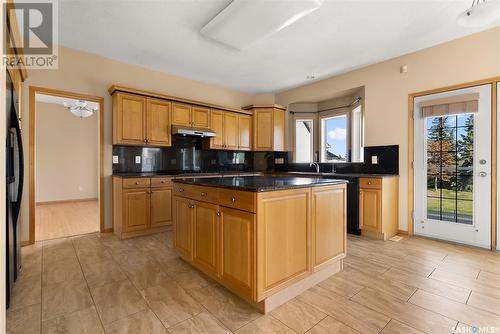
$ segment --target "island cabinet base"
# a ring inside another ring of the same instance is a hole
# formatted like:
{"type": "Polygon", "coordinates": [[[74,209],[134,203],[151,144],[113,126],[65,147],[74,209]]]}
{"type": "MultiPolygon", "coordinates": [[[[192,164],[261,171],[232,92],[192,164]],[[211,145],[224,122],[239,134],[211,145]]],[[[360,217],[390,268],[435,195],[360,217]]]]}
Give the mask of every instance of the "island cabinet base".
{"type": "Polygon", "coordinates": [[[346,251],[346,188],[344,184],[262,192],[251,192],[222,188],[174,183],[173,219],[174,235],[174,246],[182,258],[236,294],[249,302],[262,312],[266,313],[341,270],[346,251]]]}

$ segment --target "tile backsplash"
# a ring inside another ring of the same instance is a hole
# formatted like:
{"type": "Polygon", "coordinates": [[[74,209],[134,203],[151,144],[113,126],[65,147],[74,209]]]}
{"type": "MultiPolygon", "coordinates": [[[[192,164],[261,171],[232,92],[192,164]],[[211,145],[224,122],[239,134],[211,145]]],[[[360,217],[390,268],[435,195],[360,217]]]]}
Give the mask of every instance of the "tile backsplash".
{"type": "Polygon", "coordinates": [[[286,152],[256,152],[240,151],[206,150],[202,148],[202,138],[172,137],[173,141],[172,146],[163,148],[153,147],[126,146],[118,145],[113,145],[113,156],[118,159],[118,163],[113,163],[113,173],[134,172],[210,172],[233,171],[273,171],[275,168],[275,158],[281,158],[285,161],[286,152]]]}

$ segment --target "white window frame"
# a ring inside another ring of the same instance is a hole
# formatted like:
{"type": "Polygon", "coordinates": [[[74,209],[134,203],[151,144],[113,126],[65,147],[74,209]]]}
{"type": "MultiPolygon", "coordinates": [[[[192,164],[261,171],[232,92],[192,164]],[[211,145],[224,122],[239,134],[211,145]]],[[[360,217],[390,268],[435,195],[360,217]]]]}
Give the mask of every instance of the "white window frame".
{"type": "Polygon", "coordinates": [[[293,135],[294,147],[294,162],[299,163],[310,163],[314,162],[314,149],[315,133],[314,129],[315,125],[315,119],[310,117],[294,117],[293,127],[294,125],[293,131],[294,137],[293,135]],[[297,122],[306,122],[304,121],[311,122],[311,131],[310,150],[310,154],[309,161],[306,162],[302,161],[297,162],[297,143],[296,128],[297,122]]]}
{"type": "Polygon", "coordinates": [[[323,163],[347,162],[349,161],[335,160],[326,160],[325,153],[325,137],[327,134],[325,133],[324,122],[325,120],[343,117],[347,118],[346,119],[346,155],[348,155],[349,150],[351,130],[350,127],[350,110],[349,112],[345,112],[319,116],[320,137],[319,138],[320,158],[320,162],[323,163]]]}

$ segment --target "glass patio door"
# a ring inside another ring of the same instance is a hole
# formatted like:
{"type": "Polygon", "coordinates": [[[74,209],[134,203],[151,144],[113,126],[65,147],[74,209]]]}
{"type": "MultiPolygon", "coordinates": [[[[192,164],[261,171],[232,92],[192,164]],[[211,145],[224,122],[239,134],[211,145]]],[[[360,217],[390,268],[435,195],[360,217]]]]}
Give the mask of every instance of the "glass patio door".
{"type": "Polygon", "coordinates": [[[491,84],[475,87],[419,97],[415,99],[414,131],[415,135],[414,142],[414,201],[414,234],[487,248],[490,247],[491,235],[491,84]]]}

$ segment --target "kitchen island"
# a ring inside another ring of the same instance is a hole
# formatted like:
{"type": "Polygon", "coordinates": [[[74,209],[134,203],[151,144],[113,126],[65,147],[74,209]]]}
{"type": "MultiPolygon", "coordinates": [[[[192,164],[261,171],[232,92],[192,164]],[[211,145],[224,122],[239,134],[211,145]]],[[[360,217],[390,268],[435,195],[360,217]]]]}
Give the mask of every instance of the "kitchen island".
{"type": "Polygon", "coordinates": [[[262,312],[266,313],[342,269],[342,261],[346,253],[346,180],[300,177],[245,176],[241,177],[174,179],[173,207],[174,246],[182,258],[233,292],[254,305],[262,312]]]}

